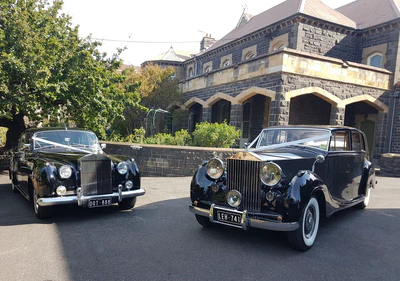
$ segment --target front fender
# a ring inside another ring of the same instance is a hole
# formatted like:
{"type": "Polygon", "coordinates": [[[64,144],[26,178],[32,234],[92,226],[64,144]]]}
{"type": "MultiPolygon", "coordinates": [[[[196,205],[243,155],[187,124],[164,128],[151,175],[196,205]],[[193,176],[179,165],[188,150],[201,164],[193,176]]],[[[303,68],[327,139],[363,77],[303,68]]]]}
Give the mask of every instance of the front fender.
{"type": "Polygon", "coordinates": [[[325,185],[318,175],[308,170],[299,171],[292,179],[290,183],[286,194],[285,203],[287,210],[286,218],[290,221],[298,221],[301,215],[303,209],[310,199],[314,194],[320,191],[326,194],[326,187],[325,185]]]}
{"type": "Polygon", "coordinates": [[[225,202],[226,184],[226,170],[220,178],[215,180],[211,178],[207,175],[206,168],[207,163],[203,163],[197,170],[192,178],[190,190],[190,194],[192,203],[195,201],[210,201],[223,203],[225,202]],[[211,189],[212,185],[218,185],[218,192],[214,193],[211,189]]]}

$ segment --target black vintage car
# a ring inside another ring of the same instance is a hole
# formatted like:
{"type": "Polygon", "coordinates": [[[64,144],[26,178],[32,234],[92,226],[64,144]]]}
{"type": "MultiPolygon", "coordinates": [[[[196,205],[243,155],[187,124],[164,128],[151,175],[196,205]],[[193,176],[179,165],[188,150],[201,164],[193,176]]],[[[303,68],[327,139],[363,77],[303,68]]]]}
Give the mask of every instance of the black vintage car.
{"type": "Polygon", "coordinates": [[[242,229],[255,228],[287,232],[289,243],[298,250],[306,251],[313,246],[318,231],[320,216],[329,216],[337,211],[354,206],[363,209],[369,204],[370,191],[376,184],[374,168],[369,158],[366,136],[358,129],[347,127],[295,126],[284,127],[271,127],[263,130],[259,135],[243,152],[239,152],[228,158],[225,163],[217,157],[203,163],[193,177],[191,184],[191,198],[190,211],[194,213],[197,220],[203,227],[209,227],[217,223],[242,229]]]}
{"type": "Polygon", "coordinates": [[[90,131],[74,129],[28,129],[21,137],[17,148],[12,154],[9,172],[13,191],[21,193],[24,197],[33,202],[34,211],[38,218],[46,218],[52,215],[52,206],[64,204],[75,204],[79,206],[92,208],[107,206],[117,202],[121,209],[132,209],[135,205],[137,196],[145,195],[145,190],[140,187],[140,175],[137,163],[130,157],[106,155],[103,151],[104,145],[100,146],[96,135],[90,131]]]}

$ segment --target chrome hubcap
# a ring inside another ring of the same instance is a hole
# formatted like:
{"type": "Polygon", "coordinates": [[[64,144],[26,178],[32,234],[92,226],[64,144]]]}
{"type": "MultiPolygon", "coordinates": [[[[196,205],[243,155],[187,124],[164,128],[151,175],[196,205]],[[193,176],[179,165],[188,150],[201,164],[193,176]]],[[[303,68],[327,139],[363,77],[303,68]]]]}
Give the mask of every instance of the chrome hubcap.
{"type": "Polygon", "coordinates": [[[305,235],[307,239],[310,239],[314,231],[315,227],[315,210],[311,205],[306,212],[304,228],[305,228],[305,235]]]}

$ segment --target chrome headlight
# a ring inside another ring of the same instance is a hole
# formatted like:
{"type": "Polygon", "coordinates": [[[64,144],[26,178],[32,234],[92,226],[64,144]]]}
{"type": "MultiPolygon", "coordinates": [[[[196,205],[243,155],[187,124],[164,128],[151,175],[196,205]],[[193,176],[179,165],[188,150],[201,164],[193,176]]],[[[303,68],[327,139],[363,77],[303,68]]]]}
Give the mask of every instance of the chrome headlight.
{"type": "Polygon", "coordinates": [[[223,161],[217,158],[212,158],[207,164],[206,170],[208,175],[213,179],[217,179],[221,177],[223,174],[224,170],[224,166],[223,161]]]}
{"type": "Polygon", "coordinates": [[[241,202],[242,196],[240,192],[236,190],[232,190],[227,193],[227,202],[231,207],[235,207],[235,208],[239,206],[241,202]]]}
{"type": "Polygon", "coordinates": [[[62,179],[66,179],[70,177],[72,174],[72,170],[70,166],[64,165],[59,168],[59,174],[62,179]]]}
{"type": "Polygon", "coordinates": [[[276,164],[272,162],[270,162],[263,165],[260,172],[260,178],[263,183],[268,186],[273,186],[277,184],[281,179],[282,171],[280,167],[276,164]]]}
{"type": "Polygon", "coordinates": [[[118,164],[117,167],[118,172],[122,175],[126,174],[128,170],[128,166],[126,162],[122,162],[118,164]]]}

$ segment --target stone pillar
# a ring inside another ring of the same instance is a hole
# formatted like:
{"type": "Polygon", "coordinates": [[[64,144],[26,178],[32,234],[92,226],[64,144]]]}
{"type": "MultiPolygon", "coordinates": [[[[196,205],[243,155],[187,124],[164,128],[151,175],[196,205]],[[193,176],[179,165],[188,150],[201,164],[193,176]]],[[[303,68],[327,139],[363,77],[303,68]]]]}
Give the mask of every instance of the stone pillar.
{"type": "Polygon", "coordinates": [[[207,122],[211,123],[212,107],[203,107],[202,110],[202,120],[203,122],[207,122]]]}
{"type": "Polygon", "coordinates": [[[339,108],[332,105],[331,108],[330,124],[328,125],[340,125],[340,126],[344,125],[345,108],[339,108]]]}
{"type": "Polygon", "coordinates": [[[287,101],[283,99],[282,98],[279,102],[278,119],[278,123],[277,125],[281,126],[285,126],[289,124],[290,105],[290,101],[287,101]]]}
{"type": "Polygon", "coordinates": [[[230,117],[230,125],[235,126],[237,130],[241,129],[242,118],[242,114],[243,108],[242,104],[231,104],[230,117]]]}

